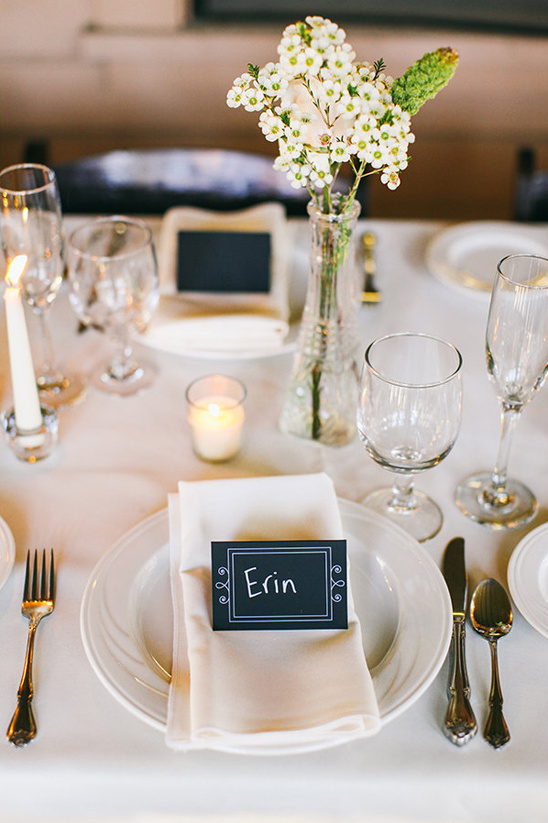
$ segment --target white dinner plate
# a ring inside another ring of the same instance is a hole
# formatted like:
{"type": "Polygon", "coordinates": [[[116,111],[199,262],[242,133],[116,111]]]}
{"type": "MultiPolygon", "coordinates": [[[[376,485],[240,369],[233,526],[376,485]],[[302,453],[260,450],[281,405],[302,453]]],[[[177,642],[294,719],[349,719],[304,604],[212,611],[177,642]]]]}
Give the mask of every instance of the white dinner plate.
{"type": "Polygon", "coordinates": [[[2,588],[9,576],[13,567],[15,556],[15,542],[11,531],[5,521],[0,516],[0,588],[2,588]]]}
{"type": "Polygon", "coordinates": [[[455,225],[443,230],[436,234],[428,244],[426,252],[427,266],[435,277],[451,286],[490,295],[498,263],[509,254],[527,253],[548,257],[548,232],[544,228],[501,221],[477,221],[455,225]]]}
{"type": "Polygon", "coordinates": [[[548,638],[548,523],[538,527],[523,538],[513,551],[508,567],[508,583],[513,600],[521,613],[530,624],[534,628],[544,636],[548,638]]]}
{"type": "MultiPolygon", "coordinates": [[[[402,529],[356,503],[339,500],[348,551],[353,596],[364,639],[364,649],[371,673],[383,724],[397,717],[421,696],[436,676],[446,656],[452,632],[452,610],[448,591],[439,569],[424,548],[402,529]]],[[[84,594],[81,611],[81,628],[84,646],[92,667],[103,684],[121,704],[153,727],[165,732],[172,655],[173,617],[170,587],[168,513],[165,509],[143,521],[120,539],[102,558],[91,575],[84,594]]]]}

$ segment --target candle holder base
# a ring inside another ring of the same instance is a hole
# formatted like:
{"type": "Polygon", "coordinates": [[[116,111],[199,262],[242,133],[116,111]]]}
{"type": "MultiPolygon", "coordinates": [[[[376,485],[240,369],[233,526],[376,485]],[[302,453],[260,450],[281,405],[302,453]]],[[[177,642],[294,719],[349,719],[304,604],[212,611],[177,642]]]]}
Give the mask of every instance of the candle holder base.
{"type": "Polygon", "coordinates": [[[41,406],[42,424],[39,428],[32,430],[23,430],[17,427],[14,409],[9,409],[2,413],[1,422],[5,432],[8,444],[16,457],[21,460],[32,463],[45,458],[51,453],[57,441],[58,421],[55,411],[49,407],[41,406]]]}

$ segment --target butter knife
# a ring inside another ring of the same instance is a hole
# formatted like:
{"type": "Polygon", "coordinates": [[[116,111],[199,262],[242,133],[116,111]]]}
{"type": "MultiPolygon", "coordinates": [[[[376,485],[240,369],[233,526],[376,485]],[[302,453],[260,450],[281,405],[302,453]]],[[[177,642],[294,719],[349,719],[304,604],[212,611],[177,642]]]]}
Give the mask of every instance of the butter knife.
{"type": "Polygon", "coordinates": [[[458,746],[463,746],[477,733],[477,724],[470,702],[470,689],[466,667],[465,650],[465,624],[467,589],[467,579],[465,565],[465,546],[463,537],[456,537],[450,541],[446,547],[442,563],[442,572],[450,593],[453,611],[453,628],[451,644],[451,662],[448,689],[449,701],[444,724],[444,732],[451,742],[458,746]]]}

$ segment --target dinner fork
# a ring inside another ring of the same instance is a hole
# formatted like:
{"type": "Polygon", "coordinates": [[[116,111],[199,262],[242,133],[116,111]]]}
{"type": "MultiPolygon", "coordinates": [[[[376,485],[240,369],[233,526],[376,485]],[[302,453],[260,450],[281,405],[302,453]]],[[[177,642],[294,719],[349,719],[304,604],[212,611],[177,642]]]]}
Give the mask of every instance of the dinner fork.
{"type": "Polygon", "coordinates": [[[31,551],[27,553],[26,569],[22,607],[22,614],[29,619],[28,637],[23,672],[17,695],[17,706],[7,731],[7,739],[16,746],[24,746],[36,736],[37,727],[32,709],[33,689],[32,667],[35,635],[37,627],[42,618],[50,614],[54,610],[55,592],[55,573],[53,548],[50,552],[49,574],[47,570],[46,549],[42,554],[41,573],[39,569],[38,554],[35,549],[31,575],[31,551]]]}

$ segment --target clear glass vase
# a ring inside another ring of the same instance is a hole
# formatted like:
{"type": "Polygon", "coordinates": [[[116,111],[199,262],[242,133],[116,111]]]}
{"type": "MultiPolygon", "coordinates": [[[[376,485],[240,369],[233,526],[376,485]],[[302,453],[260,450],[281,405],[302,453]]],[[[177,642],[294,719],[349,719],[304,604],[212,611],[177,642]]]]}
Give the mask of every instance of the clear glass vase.
{"type": "Polygon", "coordinates": [[[333,446],[341,446],[351,441],[356,433],[356,415],[359,375],[357,356],[359,344],[353,239],[361,204],[354,202],[344,214],[320,212],[314,202],[308,204],[310,219],[310,264],[307,294],[295,359],[287,396],[281,415],[280,424],[282,431],[333,446]]]}

